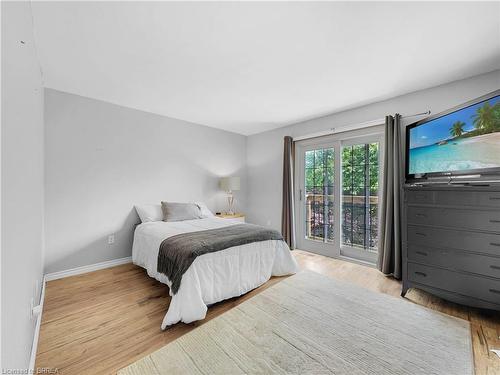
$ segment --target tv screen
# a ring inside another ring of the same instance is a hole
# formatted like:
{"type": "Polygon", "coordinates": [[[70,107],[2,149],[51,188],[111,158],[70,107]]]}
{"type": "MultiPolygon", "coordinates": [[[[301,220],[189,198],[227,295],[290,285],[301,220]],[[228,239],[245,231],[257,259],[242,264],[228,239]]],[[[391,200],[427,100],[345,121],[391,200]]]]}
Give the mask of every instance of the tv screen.
{"type": "Polygon", "coordinates": [[[411,179],[429,176],[447,175],[488,172],[500,172],[500,90],[493,94],[465,104],[455,109],[418,122],[406,128],[406,178],[411,179]]]}

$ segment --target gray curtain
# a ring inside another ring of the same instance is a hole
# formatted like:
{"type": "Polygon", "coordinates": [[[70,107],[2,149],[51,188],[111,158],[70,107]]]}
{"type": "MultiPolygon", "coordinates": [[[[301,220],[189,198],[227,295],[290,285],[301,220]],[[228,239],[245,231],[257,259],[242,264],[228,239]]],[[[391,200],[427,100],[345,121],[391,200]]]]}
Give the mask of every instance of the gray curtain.
{"type": "Polygon", "coordinates": [[[381,212],[380,235],[378,261],[378,267],[380,271],[387,275],[392,274],[396,279],[401,279],[402,260],[401,250],[402,246],[401,225],[401,186],[402,182],[401,178],[402,164],[400,130],[401,115],[397,114],[394,117],[386,115],[385,128],[384,169],[383,197],[382,202],[381,212]]]}
{"type": "Polygon", "coordinates": [[[295,232],[294,224],[295,220],[294,213],[294,190],[293,186],[294,176],[294,145],[293,138],[287,135],[284,139],[283,175],[282,198],[282,234],[284,239],[292,250],[295,246],[295,232]]]}

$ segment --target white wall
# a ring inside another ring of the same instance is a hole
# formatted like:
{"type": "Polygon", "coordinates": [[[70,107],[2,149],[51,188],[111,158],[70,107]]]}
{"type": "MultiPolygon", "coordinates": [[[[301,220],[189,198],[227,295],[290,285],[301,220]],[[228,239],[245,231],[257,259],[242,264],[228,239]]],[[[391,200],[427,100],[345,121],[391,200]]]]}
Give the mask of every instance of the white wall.
{"type": "Polygon", "coordinates": [[[45,188],[46,210],[46,237],[45,272],[49,273],[131,255],[134,226],[139,220],[134,209],[135,204],[158,203],[162,200],[181,201],[203,200],[213,210],[225,208],[225,196],[218,188],[218,177],[228,175],[239,175],[242,179],[242,190],[236,193],[236,207],[245,211],[246,185],[246,137],[236,134],[119,106],[100,101],[52,90],[46,88],[45,95],[46,184],[45,188]],[[115,233],[115,244],[108,245],[107,236],[115,233]]]}
{"type": "Polygon", "coordinates": [[[1,344],[2,368],[28,369],[35,323],[29,316],[31,298],[39,299],[39,290],[35,289],[36,283],[41,281],[42,276],[43,194],[43,92],[41,88],[41,75],[34,46],[31,12],[29,2],[2,2],[2,118],[1,151],[1,230],[2,234],[1,247],[1,288],[2,298],[1,319],[2,327],[1,344]]]}
{"type": "MultiPolygon", "coordinates": [[[[267,132],[249,136],[247,140],[247,163],[248,191],[247,200],[248,204],[247,215],[248,220],[254,223],[262,225],[269,225],[276,229],[280,229],[281,223],[281,205],[283,137],[287,135],[294,137],[354,124],[382,118],[386,115],[397,113],[408,115],[431,110],[434,114],[445,110],[498,89],[500,85],[500,70],[497,71],[436,87],[412,93],[362,107],[299,123],[267,132]]],[[[416,120],[414,118],[405,121],[403,125],[416,120]]]]}

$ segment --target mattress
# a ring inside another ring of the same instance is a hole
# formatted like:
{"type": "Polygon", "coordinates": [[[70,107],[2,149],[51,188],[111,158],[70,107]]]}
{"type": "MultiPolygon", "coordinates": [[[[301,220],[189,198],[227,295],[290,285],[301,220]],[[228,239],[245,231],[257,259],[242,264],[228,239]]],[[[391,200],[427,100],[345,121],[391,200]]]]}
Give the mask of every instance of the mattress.
{"type": "MultiPolygon", "coordinates": [[[[232,247],[224,250],[199,256],[184,274],[179,291],[174,295],[170,294],[172,298],[166,314],[161,325],[162,329],[181,321],[187,323],[204,319],[206,315],[208,305],[230,298],[242,295],[268,281],[271,276],[280,276],[292,274],[298,272],[298,266],[287,245],[284,241],[276,240],[270,240],[232,247]]],[[[135,231],[132,253],[132,257],[134,264],[145,268],[149,276],[161,282],[170,286],[170,282],[165,275],[157,272],[157,262],[159,247],[164,239],[179,234],[224,227],[231,225],[241,224],[241,221],[212,217],[202,219],[173,222],[148,222],[138,225],[135,231]]]]}

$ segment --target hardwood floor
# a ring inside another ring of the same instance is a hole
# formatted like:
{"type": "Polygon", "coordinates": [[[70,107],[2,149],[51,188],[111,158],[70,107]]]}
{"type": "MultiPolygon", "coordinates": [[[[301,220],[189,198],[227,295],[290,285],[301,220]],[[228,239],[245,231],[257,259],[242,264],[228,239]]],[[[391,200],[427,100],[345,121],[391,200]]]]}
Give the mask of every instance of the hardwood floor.
{"type": "MultiPolygon", "coordinates": [[[[156,350],[199,325],[221,314],[281,280],[283,278],[273,278],[263,286],[241,297],[218,303],[210,308],[204,321],[191,324],[178,324],[166,331],[160,331],[160,325],[169,303],[168,288],[147,276],[144,270],[130,263],[112,268],[53,281],[47,282],[44,309],[36,362],[36,367],[56,368],[62,374],[114,374],[118,370],[156,350]]],[[[435,310],[470,321],[473,346],[476,375],[500,374],[500,360],[490,349],[495,348],[500,349],[500,314],[466,307],[447,302],[417,290],[409,290],[406,299],[435,310]]],[[[374,269],[341,260],[328,258],[295,249],[294,254],[301,267],[338,279],[356,284],[371,290],[400,298],[401,287],[398,281],[384,276],[374,269]]]]}

